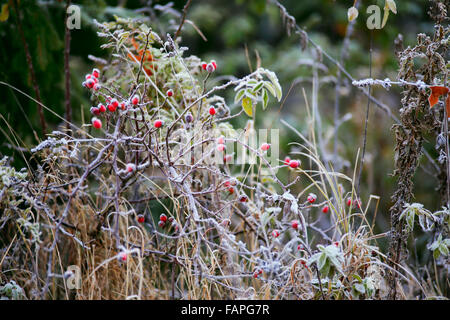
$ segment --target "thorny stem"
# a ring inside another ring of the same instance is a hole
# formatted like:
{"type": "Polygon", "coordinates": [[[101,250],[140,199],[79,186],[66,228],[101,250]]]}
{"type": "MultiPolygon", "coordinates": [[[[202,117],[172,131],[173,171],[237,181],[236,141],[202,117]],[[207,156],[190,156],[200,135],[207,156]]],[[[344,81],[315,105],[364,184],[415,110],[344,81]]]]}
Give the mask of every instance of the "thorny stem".
{"type": "MultiPolygon", "coordinates": [[[[365,156],[367,141],[367,132],[369,119],[370,107],[370,99],[368,99],[367,104],[365,119],[364,131],[363,142],[363,146],[359,171],[357,187],[357,195],[359,198],[361,197],[360,192],[360,185],[363,168],[364,164],[365,156]]],[[[372,61],[373,39],[373,30],[371,30],[370,32],[370,36],[369,67],[369,77],[373,76],[372,75],[372,61]]],[[[370,85],[368,89],[370,96],[372,87],[370,85]]]]}
{"type": "Polygon", "coordinates": [[[70,55],[70,47],[71,35],[70,30],[67,24],[67,20],[69,16],[67,10],[71,3],[71,0],[67,0],[66,7],[65,31],[65,42],[64,59],[65,81],[65,95],[66,117],[66,127],[69,131],[71,125],[72,117],[72,113],[70,97],[71,96],[70,91],[70,67],[69,63],[70,55]]]}
{"type": "MultiPolygon", "coordinates": [[[[338,159],[338,132],[340,124],[340,119],[339,121],[340,113],[340,95],[342,76],[342,71],[338,68],[337,72],[337,76],[335,90],[334,118],[334,126],[335,130],[334,135],[333,158],[334,159],[333,170],[339,171],[340,167],[338,159]]],[[[339,63],[344,66],[345,57],[350,43],[350,39],[353,32],[356,19],[355,19],[350,22],[347,25],[346,31],[342,47],[341,49],[339,63]]],[[[358,8],[359,4],[357,1],[354,5],[358,8]]]]}

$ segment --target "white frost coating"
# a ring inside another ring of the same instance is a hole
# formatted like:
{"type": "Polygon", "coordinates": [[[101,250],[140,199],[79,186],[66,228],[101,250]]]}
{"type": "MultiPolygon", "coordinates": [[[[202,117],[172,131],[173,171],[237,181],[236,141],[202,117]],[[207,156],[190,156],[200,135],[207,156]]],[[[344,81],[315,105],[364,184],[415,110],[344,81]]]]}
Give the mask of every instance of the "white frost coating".
{"type": "Polygon", "coordinates": [[[43,141],[37,146],[36,147],[31,149],[31,153],[35,153],[47,148],[51,148],[58,147],[62,145],[67,145],[68,143],[68,141],[64,138],[58,139],[51,137],[43,141]]]}
{"type": "Polygon", "coordinates": [[[356,80],[351,83],[355,86],[360,87],[364,87],[376,85],[380,85],[384,87],[385,89],[389,90],[389,89],[392,85],[407,86],[414,86],[419,88],[419,90],[424,90],[429,87],[431,86],[426,84],[421,80],[419,80],[415,82],[410,82],[402,80],[398,81],[393,81],[388,78],[387,78],[383,80],[378,79],[366,78],[368,79],[356,80]]]}

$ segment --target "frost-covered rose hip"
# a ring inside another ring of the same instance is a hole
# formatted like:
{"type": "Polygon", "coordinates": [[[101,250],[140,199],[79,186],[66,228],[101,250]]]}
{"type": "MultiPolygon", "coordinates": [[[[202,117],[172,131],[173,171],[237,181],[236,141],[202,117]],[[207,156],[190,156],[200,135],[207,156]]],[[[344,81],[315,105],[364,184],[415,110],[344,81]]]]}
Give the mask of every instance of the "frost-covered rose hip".
{"type": "Polygon", "coordinates": [[[324,213],[328,213],[329,211],[329,206],[325,205],[322,209],[323,214],[324,213]]]}
{"type": "Polygon", "coordinates": [[[137,105],[139,102],[139,97],[140,96],[137,95],[133,96],[133,97],[131,101],[133,105],[137,105]]]}
{"type": "Polygon", "coordinates": [[[209,110],[209,114],[212,116],[216,114],[216,109],[214,107],[210,107],[209,110]]]}
{"type": "Polygon", "coordinates": [[[163,121],[161,120],[156,120],[154,123],[154,127],[157,128],[161,128],[163,124],[163,121]]]}
{"type": "Polygon", "coordinates": [[[288,157],[285,157],[284,162],[285,165],[289,165],[290,161],[291,161],[290,157],[286,156],[288,157]]]}
{"type": "Polygon", "coordinates": [[[109,104],[108,105],[108,110],[111,112],[115,112],[117,107],[116,107],[111,103],[109,104]]]}
{"type": "Polygon", "coordinates": [[[120,252],[118,256],[118,259],[123,262],[126,262],[127,260],[127,253],[125,252],[120,252]]]}
{"type": "Polygon", "coordinates": [[[215,68],[213,64],[212,63],[208,63],[206,67],[206,71],[210,73],[214,72],[215,70],[215,68]]]}
{"type": "Polygon", "coordinates": [[[111,101],[111,105],[115,108],[117,108],[119,105],[119,103],[117,99],[112,99],[111,101]]]}
{"type": "Polygon", "coordinates": [[[126,171],[128,172],[132,172],[136,170],[136,168],[135,164],[131,163],[128,163],[126,166],[126,171]]]}
{"type": "Polygon", "coordinates": [[[292,228],[296,230],[298,229],[299,225],[299,221],[297,220],[293,220],[291,223],[292,228]]]}
{"type": "Polygon", "coordinates": [[[289,162],[289,166],[294,169],[297,168],[300,164],[298,160],[292,160],[289,162]]]}
{"type": "Polygon", "coordinates": [[[313,203],[316,201],[317,197],[315,194],[311,193],[310,193],[307,198],[307,201],[312,204],[313,203]]]}
{"type": "Polygon", "coordinates": [[[172,89],[168,89],[170,90],[167,90],[166,94],[168,97],[172,97],[174,93],[172,89]]]}
{"type": "Polygon", "coordinates": [[[95,117],[91,119],[91,121],[94,128],[97,129],[101,129],[102,125],[102,124],[101,120],[95,117]]]}
{"type": "Polygon", "coordinates": [[[264,143],[261,145],[261,149],[262,151],[266,151],[270,149],[270,144],[266,143],[264,143]]]}
{"type": "Polygon", "coordinates": [[[352,200],[349,196],[349,198],[347,198],[346,202],[347,206],[351,206],[352,204],[352,200]]]}
{"type": "Polygon", "coordinates": [[[106,112],[106,108],[105,105],[104,105],[100,103],[99,103],[97,107],[101,113],[106,112]]]}
{"type": "Polygon", "coordinates": [[[255,279],[259,277],[258,276],[262,274],[263,272],[263,270],[259,268],[258,268],[254,271],[253,276],[255,279]]]}
{"type": "Polygon", "coordinates": [[[167,220],[167,216],[165,214],[161,214],[160,217],[160,221],[166,222],[167,220]]]}
{"type": "Polygon", "coordinates": [[[223,136],[222,136],[218,138],[217,141],[218,144],[225,144],[225,140],[223,136]]]}
{"type": "Polygon", "coordinates": [[[219,152],[223,152],[226,148],[227,147],[223,144],[219,144],[217,145],[217,149],[219,152]]]}
{"type": "Polygon", "coordinates": [[[137,221],[140,223],[144,223],[145,221],[145,216],[141,214],[137,216],[137,221]]]}
{"type": "Polygon", "coordinates": [[[91,106],[90,111],[93,115],[99,115],[100,113],[100,109],[99,111],[98,107],[92,107],[91,106]]]}
{"type": "Polygon", "coordinates": [[[95,84],[94,80],[90,79],[89,79],[85,81],[86,87],[92,89],[95,84]]]}
{"type": "Polygon", "coordinates": [[[96,68],[94,68],[92,72],[92,76],[95,76],[93,77],[98,78],[100,74],[100,70],[96,68]]]}
{"type": "Polygon", "coordinates": [[[165,226],[165,222],[160,220],[158,223],[158,225],[161,229],[162,228],[165,226]]]}
{"type": "Polygon", "coordinates": [[[278,238],[280,236],[280,232],[278,230],[274,230],[272,231],[272,235],[274,238],[278,238]]]}
{"type": "Polygon", "coordinates": [[[239,201],[242,202],[248,202],[248,197],[246,195],[242,195],[239,197],[239,201]]]}

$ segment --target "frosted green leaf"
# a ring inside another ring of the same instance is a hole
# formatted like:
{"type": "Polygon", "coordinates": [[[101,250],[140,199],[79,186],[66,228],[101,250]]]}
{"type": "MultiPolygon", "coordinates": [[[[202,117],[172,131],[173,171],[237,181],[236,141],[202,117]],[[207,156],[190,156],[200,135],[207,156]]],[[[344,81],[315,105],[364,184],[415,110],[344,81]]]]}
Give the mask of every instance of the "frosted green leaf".
{"type": "Polygon", "coordinates": [[[267,91],[268,90],[263,89],[262,93],[263,101],[263,110],[265,110],[266,109],[268,105],[269,97],[267,91]]]}
{"type": "Polygon", "coordinates": [[[244,96],[245,91],[246,90],[242,89],[236,94],[234,101],[236,103],[238,103],[244,96]]]}

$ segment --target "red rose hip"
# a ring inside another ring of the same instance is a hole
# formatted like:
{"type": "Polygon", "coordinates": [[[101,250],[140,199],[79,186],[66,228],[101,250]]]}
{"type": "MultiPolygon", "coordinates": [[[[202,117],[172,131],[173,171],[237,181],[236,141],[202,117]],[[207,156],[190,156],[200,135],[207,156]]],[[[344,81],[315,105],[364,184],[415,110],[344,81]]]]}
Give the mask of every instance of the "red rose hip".
{"type": "Polygon", "coordinates": [[[102,125],[102,124],[101,120],[95,117],[91,119],[91,121],[94,128],[97,129],[101,129],[102,125]]]}

